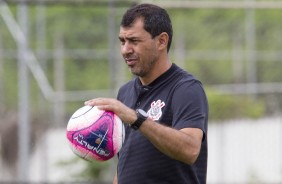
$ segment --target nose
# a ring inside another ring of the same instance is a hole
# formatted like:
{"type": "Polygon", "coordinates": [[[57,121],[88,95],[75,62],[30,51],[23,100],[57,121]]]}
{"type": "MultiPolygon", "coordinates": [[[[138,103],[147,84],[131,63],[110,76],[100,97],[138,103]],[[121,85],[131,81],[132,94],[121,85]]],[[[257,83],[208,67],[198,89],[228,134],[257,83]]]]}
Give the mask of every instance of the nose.
{"type": "Polygon", "coordinates": [[[121,46],[121,51],[122,55],[127,55],[133,53],[133,49],[131,45],[127,42],[126,42],[122,45],[121,46]]]}

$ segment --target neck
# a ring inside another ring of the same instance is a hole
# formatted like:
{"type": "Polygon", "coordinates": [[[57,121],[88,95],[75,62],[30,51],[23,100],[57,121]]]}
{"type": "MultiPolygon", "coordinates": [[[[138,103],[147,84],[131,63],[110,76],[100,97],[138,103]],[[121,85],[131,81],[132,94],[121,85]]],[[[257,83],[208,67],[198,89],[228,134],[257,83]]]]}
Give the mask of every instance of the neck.
{"type": "Polygon", "coordinates": [[[168,59],[164,62],[159,62],[160,64],[155,65],[152,69],[149,75],[147,75],[143,77],[139,77],[140,81],[141,81],[142,85],[148,85],[156,79],[161,75],[164,73],[171,67],[172,64],[168,59]]]}

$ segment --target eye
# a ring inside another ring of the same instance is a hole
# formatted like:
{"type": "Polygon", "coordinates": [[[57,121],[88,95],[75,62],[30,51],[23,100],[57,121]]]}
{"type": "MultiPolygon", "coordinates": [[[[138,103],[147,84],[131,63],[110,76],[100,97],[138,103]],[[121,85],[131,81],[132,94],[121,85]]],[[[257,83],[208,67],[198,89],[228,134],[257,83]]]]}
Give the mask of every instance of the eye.
{"type": "Polygon", "coordinates": [[[119,38],[121,46],[122,45],[124,45],[125,44],[125,40],[123,38],[119,38]]]}
{"type": "Polygon", "coordinates": [[[138,41],[137,39],[133,39],[129,41],[134,45],[135,45],[139,42],[138,41]]]}
{"type": "Polygon", "coordinates": [[[121,46],[122,45],[125,45],[125,41],[120,41],[121,46]]]}

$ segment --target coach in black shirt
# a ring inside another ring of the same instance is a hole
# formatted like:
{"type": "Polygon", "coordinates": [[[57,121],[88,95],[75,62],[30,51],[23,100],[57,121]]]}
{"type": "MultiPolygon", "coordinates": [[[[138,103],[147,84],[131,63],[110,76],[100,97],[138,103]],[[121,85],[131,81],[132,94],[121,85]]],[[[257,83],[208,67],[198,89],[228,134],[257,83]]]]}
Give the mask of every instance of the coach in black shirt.
{"type": "Polygon", "coordinates": [[[108,110],[112,111],[118,115],[126,125],[126,134],[125,141],[122,148],[119,153],[119,158],[117,172],[113,184],[189,184],[206,183],[207,167],[207,136],[208,106],[206,96],[204,90],[200,81],[196,79],[190,74],[171,62],[168,55],[172,39],[173,32],[171,22],[169,16],[165,10],[157,6],[150,4],[141,4],[131,8],[125,13],[121,22],[119,37],[121,45],[121,52],[129,69],[136,77],[121,87],[118,93],[117,99],[101,98],[89,100],[84,104],[96,106],[103,110],[108,110]]]}

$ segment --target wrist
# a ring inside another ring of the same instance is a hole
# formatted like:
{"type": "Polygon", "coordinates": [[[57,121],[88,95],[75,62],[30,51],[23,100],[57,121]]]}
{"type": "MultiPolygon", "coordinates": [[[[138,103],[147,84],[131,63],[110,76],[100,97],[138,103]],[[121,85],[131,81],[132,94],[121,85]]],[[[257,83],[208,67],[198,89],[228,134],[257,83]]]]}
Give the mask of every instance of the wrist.
{"type": "Polygon", "coordinates": [[[132,124],[129,125],[135,130],[138,130],[143,123],[143,122],[147,120],[148,116],[146,112],[145,111],[141,109],[137,109],[135,113],[137,118],[136,119],[132,124]]]}

